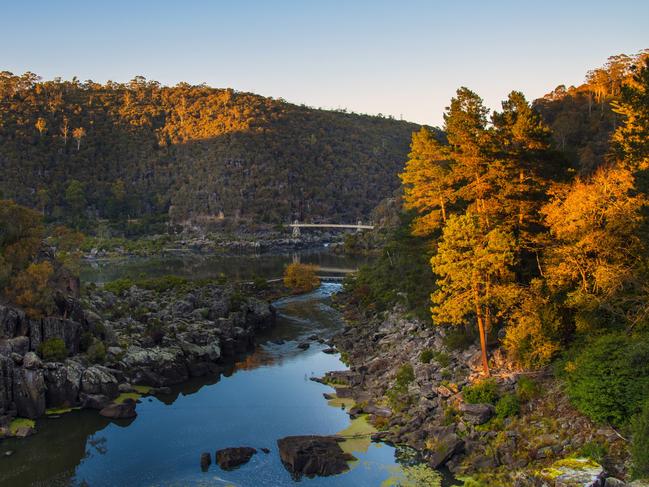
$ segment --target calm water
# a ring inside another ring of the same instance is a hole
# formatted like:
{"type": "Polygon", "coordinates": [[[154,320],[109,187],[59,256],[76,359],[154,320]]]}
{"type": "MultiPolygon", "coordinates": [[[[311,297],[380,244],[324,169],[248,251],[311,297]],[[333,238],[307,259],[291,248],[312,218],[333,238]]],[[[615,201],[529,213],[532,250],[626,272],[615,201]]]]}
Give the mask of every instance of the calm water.
{"type": "MultiPolygon", "coordinates": [[[[339,407],[331,407],[321,395],[331,388],[309,380],[311,376],[345,368],[337,356],[322,353],[322,346],[315,342],[306,352],[295,348],[299,341],[314,333],[326,338],[342,327],[340,315],[329,306],[330,295],[339,289],[339,284],[324,284],[320,289],[307,295],[282,299],[275,303],[279,313],[277,326],[258,339],[258,348],[217,377],[189,382],[174,389],[172,395],[158,398],[143,398],[137,409],[138,417],[129,422],[110,422],[92,411],[76,411],[56,419],[43,419],[37,423],[39,434],[24,440],[11,440],[0,443],[0,453],[13,449],[14,455],[0,458],[0,485],[16,487],[32,485],[45,486],[284,486],[296,484],[280,462],[275,440],[288,435],[337,433],[349,426],[348,415],[339,407]],[[268,447],[271,454],[259,453],[247,464],[232,472],[225,472],[213,464],[206,473],[199,470],[200,453],[234,446],[268,447]]],[[[350,471],[334,477],[303,479],[299,483],[307,486],[377,486],[393,475],[396,468],[395,449],[385,445],[360,442],[354,454],[360,461],[353,463],[350,471]]],[[[258,259],[246,264],[259,274],[259,267],[274,272],[282,263],[273,255],[270,262],[258,259]]],[[[234,269],[243,272],[242,260],[235,265],[224,261],[209,263],[218,272],[234,269]]],[[[329,265],[353,264],[348,260],[312,254],[305,259],[326,259],[329,265]]],[[[153,272],[167,273],[177,269],[175,261],[158,266],[153,272]]],[[[125,275],[134,269],[131,261],[125,269],[105,268],[108,273],[125,275]]],[[[95,280],[101,281],[105,273],[95,268],[95,280]]]]}

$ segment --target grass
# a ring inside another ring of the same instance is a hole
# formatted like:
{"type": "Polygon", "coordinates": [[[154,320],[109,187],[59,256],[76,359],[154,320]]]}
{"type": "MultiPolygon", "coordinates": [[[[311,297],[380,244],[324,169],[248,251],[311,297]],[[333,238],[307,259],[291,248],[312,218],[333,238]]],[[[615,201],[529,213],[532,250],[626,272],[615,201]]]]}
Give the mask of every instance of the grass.
{"type": "Polygon", "coordinates": [[[141,385],[134,385],[133,388],[136,392],[142,395],[145,395],[150,393],[153,387],[141,385]]]}
{"type": "Polygon", "coordinates": [[[129,392],[125,393],[121,393],[114,401],[115,403],[120,404],[124,402],[128,399],[132,399],[135,401],[139,400],[141,396],[142,395],[138,393],[129,392]]]}
{"type": "Polygon", "coordinates": [[[19,429],[23,427],[27,427],[34,428],[35,426],[35,421],[31,419],[23,418],[16,418],[11,421],[9,428],[11,435],[16,435],[19,429]]]}
{"type": "Polygon", "coordinates": [[[60,407],[58,408],[51,408],[46,410],[46,414],[47,416],[64,414],[72,412],[74,410],[78,410],[82,408],[78,407],[60,407]]]}

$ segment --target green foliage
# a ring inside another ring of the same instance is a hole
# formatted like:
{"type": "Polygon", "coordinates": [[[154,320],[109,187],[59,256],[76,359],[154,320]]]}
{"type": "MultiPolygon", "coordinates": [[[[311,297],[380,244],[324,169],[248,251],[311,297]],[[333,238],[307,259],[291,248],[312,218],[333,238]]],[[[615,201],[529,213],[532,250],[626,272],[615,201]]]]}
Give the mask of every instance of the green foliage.
{"type": "Polygon", "coordinates": [[[137,227],[141,218],[170,215],[174,222],[183,223],[192,219],[198,224],[246,223],[250,221],[278,224],[291,216],[307,219],[326,215],[336,221],[352,221],[360,215],[368,215],[378,202],[398,188],[395,176],[407,154],[409,135],[418,125],[382,117],[314,109],[248,93],[184,83],[169,88],[139,76],[126,84],[67,81],[40,81],[31,72],[17,77],[6,71],[0,75],[0,91],[3,97],[0,107],[0,151],[3,155],[0,191],[19,202],[42,208],[48,218],[90,225],[93,221],[79,222],[90,207],[105,219],[137,227]],[[43,130],[41,136],[36,129],[37,120],[43,130]],[[307,195],[310,205],[303,204],[307,195]]]}
{"type": "Polygon", "coordinates": [[[612,333],[594,339],[585,345],[580,346],[581,350],[573,361],[568,362],[565,368],[568,394],[577,408],[597,422],[624,426],[634,414],[639,411],[643,399],[649,396],[649,338],[645,335],[630,336],[624,333],[612,333]]]}
{"type": "Polygon", "coordinates": [[[443,342],[446,347],[447,348],[452,351],[462,351],[468,349],[475,341],[469,330],[464,327],[451,327],[445,329],[445,333],[443,338],[443,342]]]}
{"type": "Polygon", "coordinates": [[[263,277],[259,276],[254,276],[253,279],[253,286],[258,290],[264,290],[268,289],[269,285],[267,279],[263,277]]]}
{"type": "Polygon", "coordinates": [[[86,353],[89,360],[94,363],[104,363],[106,356],[106,348],[103,342],[99,341],[100,340],[95,340],[88,348],[86,353]]]}
{"type": "Polygon", "coordinates": [[[530,378],[525,376],[519,376],[516,387],[516,394],[518,398],[521,402],[527,402],[539,396],[541,392],[540,386],[537,382],[530,378]]]}
{"type": "Polygon", "coordinates": [[[603,463],[608,453],[608,449],[607,444],[596,441],[589,441],[584,444],[581,448],[579,452],[580,456],[591,459],[600,464],[603,463]]]}
{"type": "Polygon", "coordinates": [[[414,370],[411,364],[407,363],[400,366],[397,372],[394,386],[393,386],[387,390],[386,395],[392,408],[397,411],[402,409],[405,405],[409,403],[410,399],[407,395],[409,384],[413,382],[415,378],[414,374],[414,370]]]}
{"type": "Polygon", "coordinates": [[[81,335],[79,343],[79,348],[81,352],[86,352],[90,347],[93,344],[94,340],[93,334],[90,332],[83,332],[81,335]]]}
{"type": "Polygon", "coordinates": [[[435,353],[432,349],[428,348],[426,348],[420,353],[419,358],[422,363],[427,364],[431,362],[435,355],[435,353]]]}
{"type": "Polygon", "coordinates": [[[38,347],[38,351],[40,355],[44,360],[51,361],[55,361],[59,362],[64,360],[68,357],[68,352],[66,348],[65,343],[62,339],[58,338],[52,338],[42,342],[38,347]]]}
{"type": "Polygon", "coordinates": [[[410,383],[415,380],[414,372],[413,368],[411,364],[407,363],[402,365],[398,370],[396,376],[396,385],[401,388],[407,388],[410,383]]]}
{"type": "Polygon", "coordinates": [[[346,279],[344,287],[351,295],[354,302],[368,309],[382,311],[389,309],[396,304],[401,304],[423,321],[430,322],[429,303],[430,290],[434,287],[434,278],[429,265],[430,253],[430,244],[425,238],[412,236],[409,231],[412,214],[403,214],[399,225],[388,238],[381,255],[370,265],[361,267],[358,273],[346,279]]]}
{"type": "Polygon", "coordinates": [[[498,398],[498,391],[496,382],[492,379],[486,379],[481,381],[477,382],[472,385],[466,386],[462,389],[462,394],[464,401],[470,404],[495,404],[498,398]]]}
{"type": "Polygon", "coordinates": [[[649,399],[645,400],[641,410],[633,419],[631,423],[632,447],[631,445],[632,463],[632,473],[635,478],[649,478],[649,399]]]}
{"type": "Polygon", "coordinates": [[[518,415],[520,411],[520,403],[519,399],[516,395],[512,394],[505,394],[497,401],[496,406],[496,412],[497,416],[501,418],[505,418],[518,415]]]}

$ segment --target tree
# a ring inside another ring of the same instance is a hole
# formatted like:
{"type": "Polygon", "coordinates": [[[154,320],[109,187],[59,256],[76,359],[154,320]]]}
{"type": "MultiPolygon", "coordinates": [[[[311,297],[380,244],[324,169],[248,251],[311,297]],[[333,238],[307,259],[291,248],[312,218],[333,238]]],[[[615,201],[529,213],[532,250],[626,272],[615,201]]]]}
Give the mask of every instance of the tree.
{"type": "Polygon", "coordinates": [[[431,295],[433,320],[439,323],[464,324],[469,316],[475,316],[480,338],[484,374],[489,374],[486,343],[486,334],[492,326],[493,320],[502,316],[510,306],[517,289],[513,285],[514,244],[512,235],[497,228],[490,230],[486,229],[477,215],[470,212],[463,215],[450,217],[443,231],[436,255],[431,258],[431,265],[434,273],[439,276],[437,283],[439,289],[431,295]]]}
{"type": "Polygon", "coordinates": [[[291,263],[286,267],[283,280],[286,287],[290,288],[294,293],[302,293],[311,291],[319,286],[320,280],[316,274],[317,266],[309,265],[298,263],[291,263]]]}
{"type": "Polygon", "coordinates": [[[71,209],[76,218],[80,218],[81,217],[86,206],[86,201],[84,185],[79,180],[73,180],[68,183],[65,193],[65,199],[67,204],[71,209]]]}
{"type": "Polygon", "coordinates": [[[82,127],[78,127],[74,129],[73,129],[72,133],[73,137],[77,142],[77,151],[79,151],[82,138],[86,136],[86,130],[82,127]]]}
{"type": "Polygon", "coordinates": [[[31,317],[39,317],[52,312],[54,308],[53,295],[53,289],[49,282],[54,272],[53,266],[49,262],[45,261],[40,263],[32,263],[27,268],[16,275],[5,290],[5,293],[12,302],[24,308],[26,313],[31,317]]]}
{"type": "Polygon", "coordinates": [[[42,245],[44,231],[41,214],[33,210],[17,204],[10,200],[0,200],[0,287],[4,286],[9,278],[27,267],[42,245]]]}
{"type": "Polygon", "coordinates": [[[424,127],[412,135],[411,150],[404,172],[400,174],[404,189],[404,208],[417,210],[418,215],[413,222],[413,234],[422,236],[428,235],[445,223],[448,217],[447,212],[448,207],[456,198],[452,172],[446,151],[429,128],[424,127]]]}
{"type": "Polygon", "coordinates": [[[39,117],[36,122],[35,126],[38,131],[40,136],[42,137],[47,128],[47,123],[45,119],[41,117],[39,117]]]}
{"type": "Polygon", "coordinates": [[[635,289],[640,284],[641,260],[645,247],[638,233],[643,220],[641,210],[646,203],[645,197],[635,191],[635,179],[631,171],[622,167],[601,168],[589,179],[578,179],[571,185],[556,192],[552,200],[541,210],[553,238],[553,245],[546,250],[544,272],[550,287],[569,292],[569,303],[580,308],[594,310],[601,308],[619,317],[628,313],[631,302],[645,310],[644,299],[634,300],[635,289]]]}
{"type": "Polygon", "coordinates": [[[69,132],[69,123],[68,118],[64,116],[62,124],[60,128],[61,137],[62,136],[64,141],[64,145],[67,145],[67,143],[69,132]]]}
{"type": "Polygon", "coordinates": [[[617,129],[613,135],[612,140],[618,159],[622,160],[633,168],[646,170],[649,165],[649,56],[637,70],[636,74],[630,82],[623,87],[620,101],[613,104],[614,111],[624,117],[624,122],[617,129]]]}

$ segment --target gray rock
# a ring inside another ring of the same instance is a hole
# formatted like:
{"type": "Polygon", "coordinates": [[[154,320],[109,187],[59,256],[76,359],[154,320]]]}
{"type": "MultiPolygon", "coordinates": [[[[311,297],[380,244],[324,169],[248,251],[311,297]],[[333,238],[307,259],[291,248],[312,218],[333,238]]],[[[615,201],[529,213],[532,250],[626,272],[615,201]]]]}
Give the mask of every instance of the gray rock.
{"type": "Polygon", "coordinates": [[[113,374],[108,371],[105,367],[97,366],[91,366],[84,371],[81,377],[81,391],[90,395],[104,395],[112,399],[118,395],[118,381],[113,374]]]}
{"type": "Polygon", "coordinates": [[[484,424],[492,417],[495,412],[495,408],[488,404],[472,404],[462,403],[459,407],[459,411],[462,413],[464,420],[472,424],[477,425],[484,424]]]}
{"type": "Polygon", "coordinates": [[[211,455],[209,452],[205,452],[201,454],[200,461],[201,468],[204,472],[208,469],[211,464],[211,455]]]}
{"type": "Polygon", "coordinates": [[[46,387],[46,403],[48,407],[65,406],[75,406],[79,404],[79,394],[81,386],[81,379],[84,369],[82,365],[75,361],[67,359],[65,363],[51,363],[47,365],[44,371],[44,376],[46,387]]]}
{"type": "Polygon", "coordinates": [[[16,406],[16,411],[19,416],[27,418],[34,419],[44,414],[46,408],[45,389],[45,383],[42,369],[29,369],[22,367],[14,368],[13,381],[13,399],[16,406]]]}
{"type": "Polygon", "coordinates": [[[33,352],[28,352],[23,358],[23,366],[25,369],[34,370],[42,367],[42,362],[40,358],[33,352]]]}
{"type": "Polygon", "coordinates": [[[108,406],[112,402],[107,396],[101,395],[92,395],[80,393],[79,397],[83,408],[100,410],[108,406]]]}

